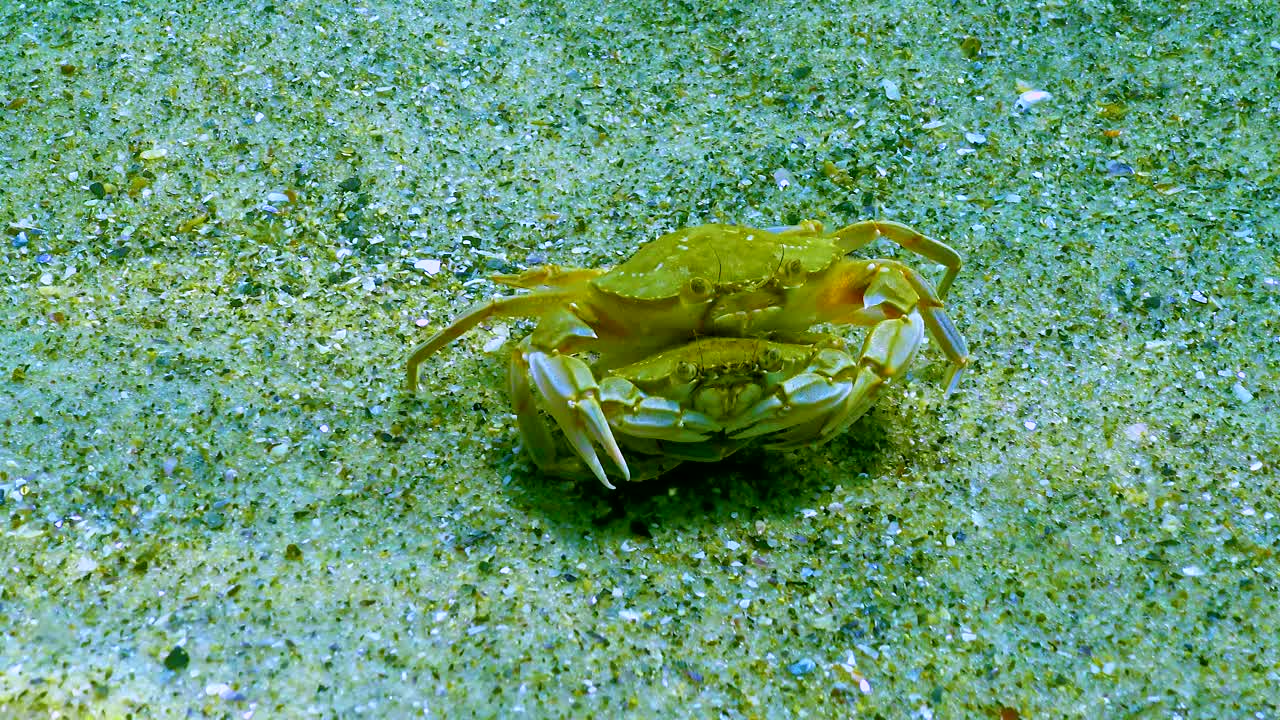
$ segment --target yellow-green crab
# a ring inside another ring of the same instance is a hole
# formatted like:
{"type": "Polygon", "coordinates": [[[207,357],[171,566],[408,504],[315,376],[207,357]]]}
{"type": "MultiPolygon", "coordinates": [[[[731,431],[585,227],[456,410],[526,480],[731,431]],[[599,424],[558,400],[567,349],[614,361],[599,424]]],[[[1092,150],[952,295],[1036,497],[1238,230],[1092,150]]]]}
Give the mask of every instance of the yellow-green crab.
{"type": "MultiPolygon", "coordinates": [[[[823,323],[848,324],[873,328],[854,366],[878,367],[875,387],[905,371],[928,331],[950,362],[946,393],[952,392],[968,359],[964,341],[944,311],[943,299],[962,263],[957,252],[899,222],[865,221],[826,234],[821,223],[810,220],[797,226],[767,230],[725,225],[706,225],[675,231],[641,247],[631,258],[611,270],[535,267],[520,274],[494,276],[495,281],[533,292],[488,302],[468,312],[412,351],[407,364],[406,383],[414,391],[422,361],[467,331],[492,317],[537,317],[539,323],[512,353],[510,383],[519,425],[536,463],[554,472],[560,467],[548,453],[548,434],[533,400],[533,387],[577,454],[599,480],[612,488],[593,445],[603,448],[625,481],[631,474],[602,401],[600,381],[612,370],[650,359],[659,365],[691,361],[679,354],[708,349],[692,341],[709,335],[741,340],[767,339],[783,345],[816,347],[812,326],[823,323]],[[882,236],[947,268],[937,288],[915,270],[895,260],[851,258],[846,255],[882,236]],[[585,352],[596,357],[589,365],[585,352]]],[[[811,434],[775,428],[796,442],[829,438],[826,432],[811,434]]],[[[721,348],[727,353],[755,353],[758,345],[730,342],[721,348]]],[[[850,393],[869,406],[875,388],[850,393]]],[[[661,391],[654,396],[684,407],[679,399],[661,391]]],[[[696,446],[709,440],[676,440],[696,446]]],[[[806,378],[812,373],[796,372],[795,378],[806,378]]]]}
{"type": "MultiPolygon", "coordinates": [[[[737,451],[751,438],[767,436],[766,447],[785,448],[824,443],[851,425],[871,407],[881,388],[908,369],[923,336],[918,314],[880,323],[870,332],[857,356],[850,354],[841,338],[826,336],[808,344],[785,343],[749,338],[703,338],[606,372],[599,379],[588,379],[615,439],[631,456],[631,481],[657,476],[684,461],[717,461],[737,451]]],[[[508,381],[526,449],[542,471],[571,477],[597,471],[587,458],[558,458],[555,440],[539,414],[529,375],[513,368],[508,381]]],[[[585,435],[574,439],[566,436],[572,445],[589,441],[585,435]]]]}

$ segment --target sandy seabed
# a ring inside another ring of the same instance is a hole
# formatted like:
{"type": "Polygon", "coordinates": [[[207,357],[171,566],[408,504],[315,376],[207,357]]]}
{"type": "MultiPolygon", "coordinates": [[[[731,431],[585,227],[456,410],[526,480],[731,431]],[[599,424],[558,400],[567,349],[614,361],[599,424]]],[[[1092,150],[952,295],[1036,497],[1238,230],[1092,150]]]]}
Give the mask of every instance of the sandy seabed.
{"type": "Polygon", "coordinates": [[[8,3],[0,11],[0,284],[0,717],[547,717],[1280,718],[1280,516],[1280,232],[1276,159],[1280,41],[1271,2],[807,3],[273,3],[269,1],[173,10],[168,3],[8,3]],[[943,359],[933,346],[851,431],[823,446],[782,453],[754,449],[617,490],[537,474],[521,450],[503,379],[507,343],[529,332],[525,321],[490,322],[427,362],[419,395],[400,388],[407,349],[466,308],[504,291],[485,278],[540,263],[609,266],[664,231],[710,221],[769,227],[814,218],[834,227],[871,217],[897,220],[954,245],[966,259],[947,304],[973,359],[956,395],[942,402],[943,359]]]}

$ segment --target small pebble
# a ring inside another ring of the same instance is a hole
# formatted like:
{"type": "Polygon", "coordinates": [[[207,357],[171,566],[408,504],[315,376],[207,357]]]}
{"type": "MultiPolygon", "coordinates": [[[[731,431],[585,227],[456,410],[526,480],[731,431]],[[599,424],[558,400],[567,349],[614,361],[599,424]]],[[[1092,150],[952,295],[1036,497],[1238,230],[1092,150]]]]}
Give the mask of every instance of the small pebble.
{"type": "Polygon", "coordinates": [[[788,671],[795,676],[800,677],[808,674],[814,671],[817,666],[815,661],[809,658],[803,658],[788,666],[788,671]]]}
{"type": "Polygon", "coordinates": [[[168,150],[163,148],[151,148],[140,153],[139,157],[143,160],[156,160],[165,158],[167,156],[168,150]]]}
{"type": "Polygon", "coordinates": [[[187,668],[191,659],[183,647],[175,646],[166,656],[163,660],[163,664],[166,669],[176,672],[187,668]]]}
{"type": "Polygon", "coordinates": [[[339,188],[344,191],[351,192],[356,192],[360,190],[361,182],[358,177],[351,177],[344,180],[339,183],[339,188]]]}
{"type": "Polygon", "coordinates": [[[1133,168],[1128,164],[1115,160],[1110,160],[1106,165],[1106,170],[1109,175],[1119,177],[1130,176],[1134,174],[1133,168]]]}
{"type": "Polygon", "coordinates": [[[1191,293],[1191,299],[1196,302],[1202,304],[1208,304],[1208,299],[1200,290],[1196,290],[1191,293]]]}
{"type": "Polygon", "coordinates": [[[975,145],[980,145],[986,143],[987,139],[984,134],[976,132],[967,132],[963,135],[967,141],[975,145]]]}
{"type": "Polygon", "coordinates": [[[888,79],[881,80],[881,85],[885,93],[886,98],[891,101],[899,101],[902,97],[899,84],[896,81],[888,79]]]}
{"type": "Polygon", "coordinates": [[[44,252],[37,255],[36,260],[39,264],[49,264],[52,260],[52,256],[49,252],[44,252]]]}
{"type": "Polygon", "coordinates": [[[1233,395],[1243,404],[1246,404],[1252,401],[1253,397],[1252,393],[1240,383],[1238,382],[1231,387],[1233,395]]]}

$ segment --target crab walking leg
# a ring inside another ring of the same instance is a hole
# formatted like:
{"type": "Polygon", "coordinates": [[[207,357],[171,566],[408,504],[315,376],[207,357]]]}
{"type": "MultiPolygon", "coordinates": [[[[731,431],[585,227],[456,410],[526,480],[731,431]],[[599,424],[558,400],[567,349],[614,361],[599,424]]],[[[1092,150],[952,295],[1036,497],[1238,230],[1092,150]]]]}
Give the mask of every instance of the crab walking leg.
{"type": "Polygon", "coordinates": [[[632,437],[662,440],[679,443],[692,443],[706,441],[714,433],[721,429],[720,424],[703,413],[682,407],[680,403],[667,398],[649,395],[624,378],[609,376],[602,381],[600,387],[600,397],[603,408],[611,426],[620,432],[632,437]]]}
{"type": "Polygon", "coordinates": [[[963,338],[946,313],[943,301],[928,279],[913,269],[894,260],[880,259],[874,262],[878,267],[867,282],[862,297],[863,305],[839,317],[839,321],[866,327],[878,327],[887,320],[918,314],[925,327],[951,365],[945,380],[944,399],[952,394],[957,385],[963,370],[968,364],[968,351],[963,338]]]}
{"type": "Polygon", "coordinates": [[[919,314],[914,313],[908,316],[883,322],[873,328],[862,349],[858,362],[859,370],[851,391],[840,409],[830,415],[812,437],[806,438],[807,442],[824,443],[851,425],[871,408],[882,388],[904,373],[911,364],[923,340],[926,325],[919,314]]]}
{"type": "Polygon", "coordinates": [[[503,274],[491,276],[491,280],[508,286],[526,289],[538,289],[556,287],[566,287],[589,281],[606,273],[606,270],[597,268],[568,268],[550,264],[530,268],[518,274],[511,275],[503,274]]]}
{"type": "Polygon", "coordinates": [[[417,390],[420,365],[430,356],[481,323],[493,317],[534,317],[549,313],[570,300],[575,294],[567,291],[544,291],[495,300],[473,308],[457,318],[447,327],[413,349],[406,365],[406,389],[411,392],[417,390]]]}
{"type": "Polygon", "coordinates": [[[775,392],[744,413],[728,430],[731,438],[751,437],[795,428],[773,445],[783,447],[811,442],[818,438],[825,440],[852,422],[872,405],[881,387],[905,371],[912,361],[923,339],[925,327],[920,315],[913,314],[881,322],[872,329],[856,362],[845,353],[834,350],[822,350],[806,371],[783,382],[775,392]]]}
{"type": "Polygon", "coordinates": [[[553,472],[559,469],[556,459],[556,446],[549,429],[539,413],[530,382],[530,370],[522,348],[517,348],[510,356],[508,381],[510,395],[518,426],[526,449],[536,466],[544,472],[553,472]]]}
{"type": "Polygon", "coordinates": [[[959,253],[946,244],[931,238],[904,224],[884,220],[858,222],[835,231],[839,247],[846,253],[853,252],[882,236],[903,248],[945,267],[946,271],[942,280],[937,287],[937,295],[940,299],[945,296],[961,268],[962,260],[959,253]]]}
{"type": "Polygon", "coordinates": [[[916,308],[931,336],[951,364],[944,382],[945,388],[943,399],[950,397],[958,384],[961,374],[968,364],[968,350],[963,338],[946,313],[941,298],[941,291],[935,292],[929,281],[914,270],[903,266],[903,275],[915,291],[919,298],[916,308]]]}
{"type": "Polygon", "coordinates": [[[556,353],[552,354],[525,347],[524,358],[534,383],[545,399],[547,409],[564,432],[567,439],[605,487],[613,488],[607,477],[593,446],[592,441],[604,448],[626,481],[630,479],[629,470],[599,402],[599,389],[589,367],[577,358],[556,353]]]}

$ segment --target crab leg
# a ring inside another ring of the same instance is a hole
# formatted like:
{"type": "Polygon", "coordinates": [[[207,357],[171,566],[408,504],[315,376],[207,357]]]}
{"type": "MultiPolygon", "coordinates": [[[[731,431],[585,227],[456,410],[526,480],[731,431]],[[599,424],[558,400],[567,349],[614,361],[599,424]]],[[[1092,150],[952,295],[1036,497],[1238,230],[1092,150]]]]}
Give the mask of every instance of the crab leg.
{"type": "Polygon", "coordinates": [[[963,264],[961,258],[954,249],[942,242],[928,237],[908,226],[897,222],[880,220],[854,223],[836,231],[837,245],[847,254],[883,237],[907,250],[944,266],[946,270],[942,281],[937,285],[937,297],[944,298],[963,264]]]}
{"type": "Polygon", "coordinates": [[[526,346],[523,351],[523,361],[527,365],[534,384],[545,399],[546,408],[564,432],[567,440],[601,482],[611,490],[614,486],[609,482],[592,443],[593,441],[604,449],[617,467],[625,481],[630,479],[629,470],[599,402],[599,389],[590,368],[580,360],[572,356],[532,349],[526,346]]]}
{"type": "Polygon", "coordinates": [[[680,403],[667,398],[649,395],[624,378],[609,375],[602,382],[600,388],[600,399],[611,426],[620,432],[632,437],[656,439],[679,443],[692,443],[704,441],[721,429],[721,425],[704,413],[682,407],[680,403]]]}
{"type": "Polygon", "coordinates": [[[493,317],[525,317],[534,316],[567,300],[570,294],[561,292],[543,292],[498,299],[475,307],[458,317],[449,325],[424,342],[414,347],[406,364],[406,389],[411,392],[416,391],[418,384],[419,366],[430,356],[481,323],[493,317]]]}
{"type": "Polygon", "coordinates": [[[776,446],[786,446],[809,442],[816,438],[828,439],[866,412],[874,401],[881,387],[903,373],[910,364],[919,348],[925,332],[924,322],[918,314],[882,321],[872,329],[856,362],[844,352],[829,349],[821,351],[809,368],[784,382],[768,397],[748,410],[726,429],[731,438],[744,438],[791,430],[776,446]]]}
{"type": "Polygon", "coordinates": [[[511,353],[508,376],[509,390],[519,429],[526,449],[536,466],[545,472],[550,472],[556,468],[555,443],[546,424],[539,413],[530,383],[529,366],[525,359],[523,348],[517,348],[511,353]]]}
{"type": "Polygon", "coordinates": [[[941,298],[941,291],[935,292],[928,280],[909,267],[901,266],[903,275],[919,297],[916,307],[930,335],[950,362],[951,366],[945,380],[944,399],[950,396],[958,384],[961,374],[968,364],[968,350],[963,338],[946,313],[941,298]]]}
{"type": "Polygon", "coordinates": [[[527,269],[522,273],[511,275],[503,274],[491,276],[491,280],[508,286],[526,289],[541,289],[555,287],[565,287],[588,281],[604,274],[607,270],[596,268],[587,269],[581,268],[566,268],[556,265],[548,264],[527,269]]]}
{"type": "Polygon", "coordinates": [[[573,339],[594,338],[594,333],[588,325],[563,307],[578,295],[576,290],[543,290],[528,294],[498,299],[473,308],[457,318],[447,327],[413,349],[406,365],[406,387],[410,392],[417,390],[420,365],[430,356],[473,328],[493,317],[555,317],[555,334],[543,330],[538,335],[539,345],[550,348],[560,348],[560,342],[573,339]]]}

